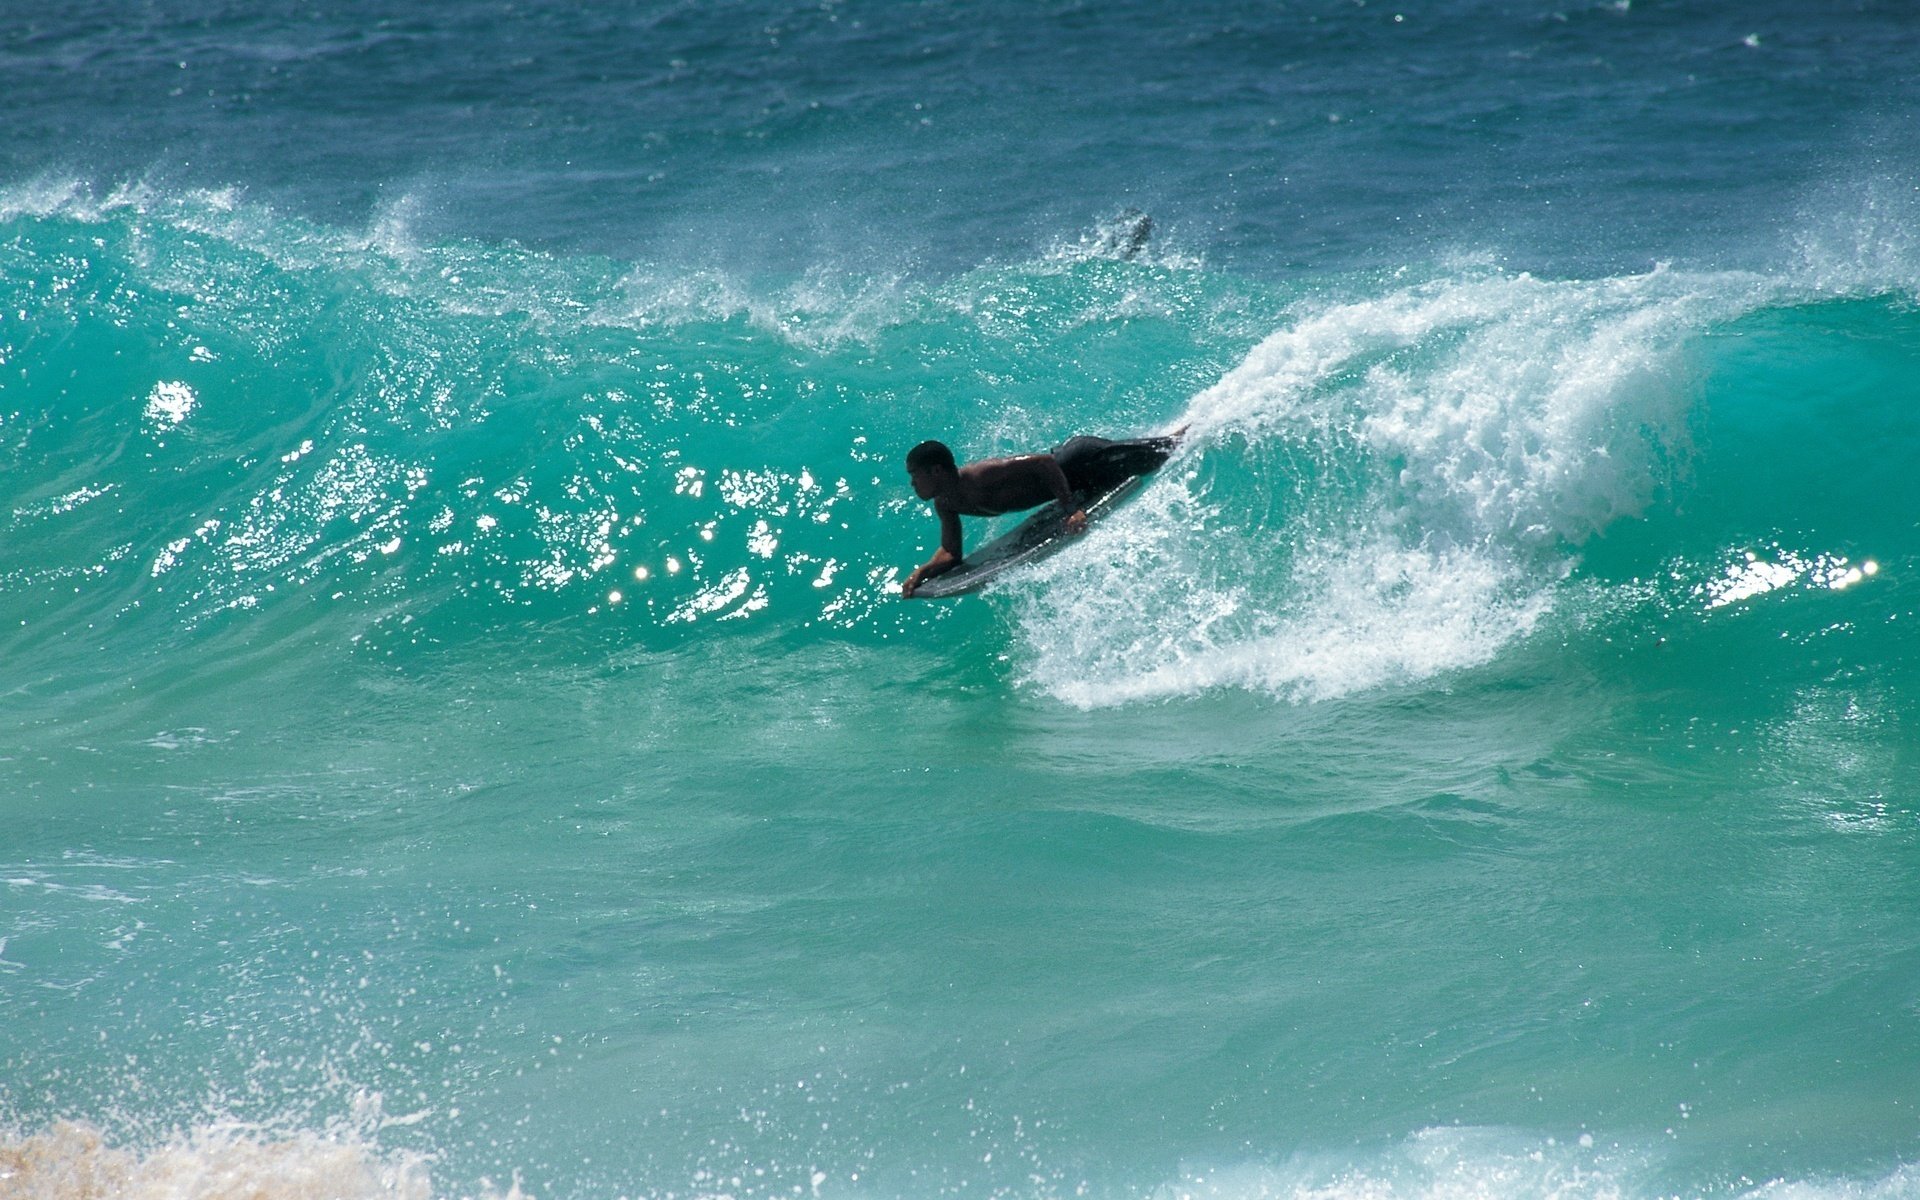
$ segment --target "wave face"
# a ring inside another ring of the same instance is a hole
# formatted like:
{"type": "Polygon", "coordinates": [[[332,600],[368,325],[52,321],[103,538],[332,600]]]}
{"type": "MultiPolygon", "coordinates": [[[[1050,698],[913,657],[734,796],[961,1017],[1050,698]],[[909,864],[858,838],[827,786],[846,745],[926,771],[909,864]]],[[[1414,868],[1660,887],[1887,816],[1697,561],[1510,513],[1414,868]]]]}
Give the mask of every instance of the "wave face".
{"type": "Polygon", "coordinates": [[[970,457],[1040,449],[1076,432],[1188,425],[1186,449],[1102,535],[998,593],[1020,634],[1020,678],[1073,704],[1095,706],[1235,687],[1297,700],[1331,697],[1488,662],[1554,612],[1611,602],[1624,588],[1581,567],[1591,546],[1659,575],[1671,605],[1732,603],[1759,583],[1817,585],[1911,551],[1867,512],[1901,507],[1904,440],[1897,347],[1912,333],[1903,294],[1796,276],[1655,271],[1601,280],[1548,280],[1468,263],[1421,278],[1367,276],[1302,296],[1218,275],[1178,255],[1128,262],[1071,242],[1032,262],[981,268],[938,285],[817,273],[767,293],[717,275],[682,276],[475,245],[417,247],[390,229],[350,238],[221,196],[45,188],[13,196],[7,275],[12,566],[5,601],[13,655],[69,655],[41,631],[85,624],[99,631],[86,652],[173,669],[196,642],[259,624],[353,655],[461,650],[511,625],[592,655],[614,645],[657,652],[726,637],[887,638],[953,617],[952,607],[893,603],[899,579],[929,549],[933,523],[902,485],[901,449],[924,434],[952,437],[970,457]],[[1663,516],[1706,497],[1716,505],[1713,538],[1663,516]],[[1833,477],[1859,480],[1861,502],[1830,508],[1833,477]],[[1834,337],[1856,341],[1860,361],[1826,362],[1834,337]],[[1782,425],[1828,457],[1782,452],[1782,425]]]}
{"type": "Polygon", "coordinates": [[[932,609],[903,617],[892,600],[904,562],[922,552],[928,520],[908,520],[899,448],[918,431],[986,426],[967,449],[985,453],[1058,437],[1075,408],[1117,433],[1147,420],[1236,344],[1249,318],[1220,314],[1248,291],[1171,261],[1118,264],[1071,244],[1032,264],[982,270],[936,288],[815,273],[763,298],[718,275],[663,278],[641,269],[472,246],[417,248],[388,231],[343,238],[216,195],[94,197],[52,188],[11,200],[16,240],[6,276],[19,334],[9,346],[13,532],[22,550],[10,580],[10,622],[32,646],[37,621],[98,620],[128,647],[214,635],[238,613],[393,648],[471,641],[517,620],[560,627],[583,644],[666,648],[751,628],[893,631],[937,617],[932,609]],[[1082,373],[1103,354],[1111,361],[1106,397],[1086,396],[1082,373]],[[1127,361],[1136,330],[1163,344],[1153,360],[1127,361]],[[953,411],[952,395],[971,394],[972,411],[953,411]]]}

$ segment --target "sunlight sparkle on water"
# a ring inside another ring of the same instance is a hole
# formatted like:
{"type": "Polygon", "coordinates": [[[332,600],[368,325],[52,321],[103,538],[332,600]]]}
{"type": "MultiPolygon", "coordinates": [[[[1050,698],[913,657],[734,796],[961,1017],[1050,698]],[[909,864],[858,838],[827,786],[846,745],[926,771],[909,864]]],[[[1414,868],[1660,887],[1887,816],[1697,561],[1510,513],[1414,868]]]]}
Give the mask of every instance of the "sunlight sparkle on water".
{"type": "Polygon", "coordinates": [[[1879,572],[1878,561],[1869,559],[1854,567],[1845,556],[1824,554],[1804,557],[1791,551],[1778,550],[1774,561],[1763,560],[1754,552],[1745,552],[1743,561],[1731,565],[1719,579],[1709,581],[1696,589],[1696,594],[1704,596],[1708,608],[1720,608],[1804,581],[1807,585],[1835,590],[1848,588],[1879,572]]]}
{"type": "Polygon", "coordinates": [[[197,404],[197,395],[187,383],[176,381],[163,381],[155,384],[146,401],[143,415],[156,427],[162,429],[172,428],[186,420],[197,404]]]}

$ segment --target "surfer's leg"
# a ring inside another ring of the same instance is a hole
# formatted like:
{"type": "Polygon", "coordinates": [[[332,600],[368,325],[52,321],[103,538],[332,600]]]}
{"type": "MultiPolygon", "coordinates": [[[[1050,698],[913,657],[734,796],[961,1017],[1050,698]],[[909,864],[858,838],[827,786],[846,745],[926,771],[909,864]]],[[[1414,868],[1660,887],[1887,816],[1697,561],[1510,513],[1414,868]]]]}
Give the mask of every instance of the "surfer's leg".
{"type": "Polygon", "coordinates": [[[1108,439],[1081,434],[1068,440],[1053,450],[1053,457],[1068,481],[1069,486],[1078,492],[1101,490],[1100,482],[1107,473],[1102,465],[1105,450],[1116,444],[1108,439]]]}
{"type": "Polygon", "coordinates": [[[1055,457],[1070,485],[1078,491],[1089,492],[1104,491],[1127,479],[1152,472],[1164,464],[1178,443],[1176,437],[1152,437],[1120,441],[1085,436],[1072,439],[1055,452],[1055,457]]]}
{"type": "Polygon", "coordinates": [[[1087,435],[1080,435],[1068,439],[1052,451],[1053,457],[1064,467],[1087,456],[1094,455],[1116,443],[1109,439],[1087,435]]]}
{"type": "Polygon", "coordinates": [[[1172,454],[1177,441],[1170,437],[1150,437],[1115,443],[1103,453],[1102,458],[1126,477],[1148,474],[1160,468],[1172,454]]]}
{"type": "Polygon", "coordinates": [[[1138,464],[1134,473],[1143,474],[1156,470],[1164,464],[1178,446],[1182,430],[1171,435],[1146,437],[1116,444],[1116,448],[1124,451],[1131,463],[1138,464]]]}

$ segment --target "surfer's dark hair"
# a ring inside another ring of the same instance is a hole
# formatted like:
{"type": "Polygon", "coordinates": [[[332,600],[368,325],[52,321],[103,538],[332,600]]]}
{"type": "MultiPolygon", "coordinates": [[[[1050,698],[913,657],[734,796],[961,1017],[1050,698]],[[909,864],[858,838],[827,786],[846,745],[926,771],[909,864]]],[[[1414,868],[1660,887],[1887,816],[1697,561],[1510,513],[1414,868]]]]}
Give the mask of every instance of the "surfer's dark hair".
{"type": "Polygon", "coordinates": [[[934,467],[944,467],[950,469],[957,469],[956,461],[950,448],[936,440],[927,440],[917,445],[910,450],[906,458],[906,467],[909,472],[919,472],[934,467]]]}

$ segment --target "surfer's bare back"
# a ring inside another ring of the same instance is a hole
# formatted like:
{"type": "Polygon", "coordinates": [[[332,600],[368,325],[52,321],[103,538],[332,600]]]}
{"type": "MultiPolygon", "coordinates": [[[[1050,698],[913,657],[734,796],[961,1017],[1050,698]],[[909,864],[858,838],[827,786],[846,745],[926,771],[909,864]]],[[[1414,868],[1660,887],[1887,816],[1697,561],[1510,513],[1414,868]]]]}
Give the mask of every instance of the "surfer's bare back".
{"type": "Polygon", "coordinates": [[[912,448],[905,461],[915,494],[933,503],[941,525],[941,545],[929,561],[913,571],[901,588],[903,597],[911,597],[923,581],[953,569],[963,558],[963,536],[960,516],[996,516],[1056,500],[1074,510],[1067,519],[1067,529],[1078,534],[1086,529],[1086,517],[1075,498],[1067,477],[1051,453],[984,460],[959,467],[949,447],[931,439],[912,448]]]}
{"type": "Polygon", "coordinates": [[[963,558],[962,516],[995,516],[1031,508],[1055,499],[1069,512],[1064,524],[1070,533],[1083,533],[1088,523],[1081,496],[1108,489],[1124,479],[1157,469],[1170,456],[1180,434],[1118,442],[1089,436],[1074,437],[1051,452],[984,460],[960,466],[949,447],[938,441],[924,441],[907,453],[906,466],[916,495],[933,503],[941,525],[941,547],[902,584],[902,597],[911,597],[924,581],[953,569],[963,558]]]}

